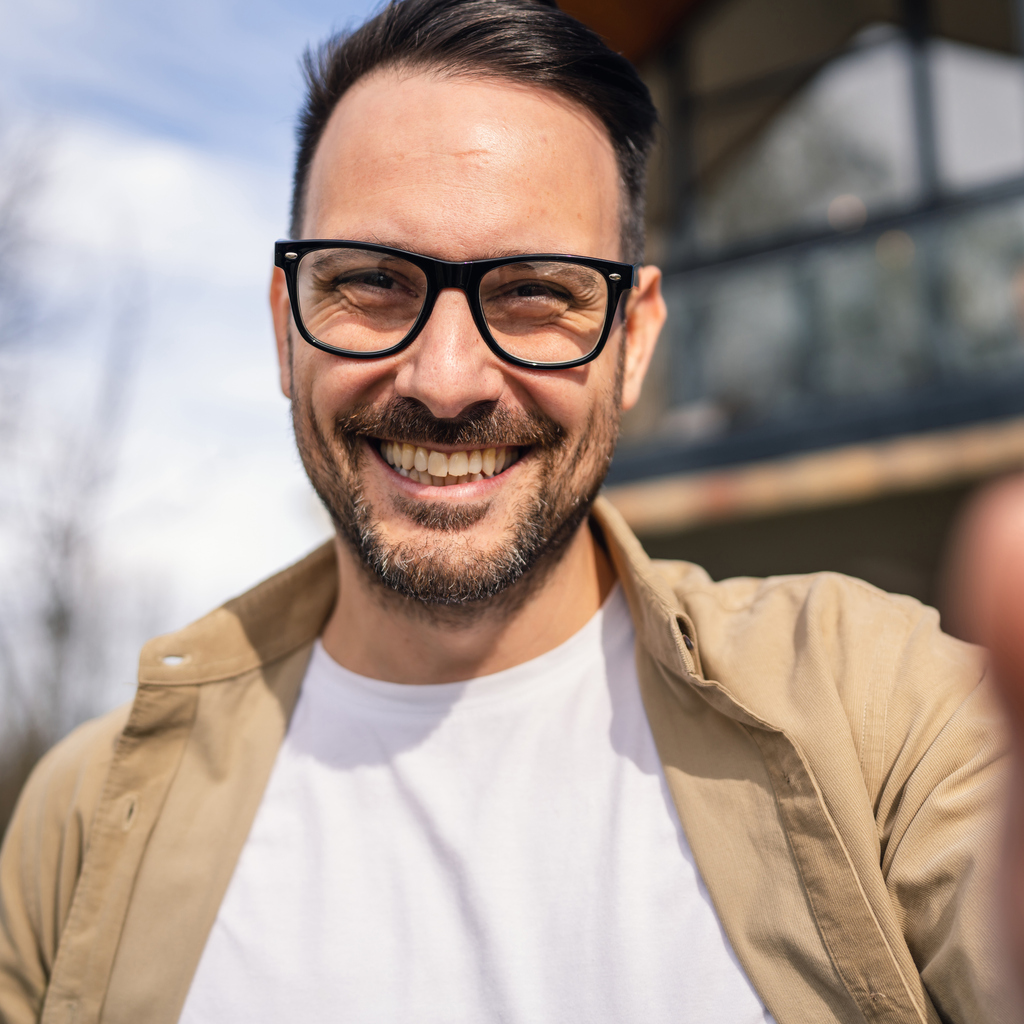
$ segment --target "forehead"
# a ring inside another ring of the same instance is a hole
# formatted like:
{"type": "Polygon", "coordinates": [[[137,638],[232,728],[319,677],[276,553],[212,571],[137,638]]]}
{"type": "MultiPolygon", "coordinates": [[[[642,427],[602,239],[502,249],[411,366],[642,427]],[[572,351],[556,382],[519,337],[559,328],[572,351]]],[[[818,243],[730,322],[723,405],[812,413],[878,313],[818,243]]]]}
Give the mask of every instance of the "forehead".
{"type": "Polygon", "coordinates": [[[391,244],[450,259],[480,258],[506,251],[549,251],[618,258],[621,190],[614,153],[605,126],[585,109],[549,90],[495,80],[387,70],[369,75],[349,89],[331,115],[312,162],[307,189],[304,234],[308,237],[345,237],[391,244]]]}

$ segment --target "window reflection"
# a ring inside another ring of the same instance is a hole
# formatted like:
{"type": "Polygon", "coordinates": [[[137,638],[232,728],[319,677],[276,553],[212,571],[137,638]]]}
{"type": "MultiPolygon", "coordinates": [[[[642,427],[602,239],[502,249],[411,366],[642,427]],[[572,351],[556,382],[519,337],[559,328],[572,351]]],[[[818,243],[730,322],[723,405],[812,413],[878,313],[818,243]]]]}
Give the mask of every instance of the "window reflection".
{"type": "MultiPolygon", "coordinates": [[[[850,53],[829,63],[772,117],[745,151],[718,169],[713,168],[704,176],[696,202],[697,239],[703,247],[718,247],[757,236],[806,226],[860,227],[868,213],[911,200],[918,182],[905,45],[889,28],[868,29],[850,53]]],[[[705,122],[729,115],[729,97],[704,102],[697,124],[698,141],[705,122]]],[[[714,138],[710,128],[702,134],[714,138]]]]}
{"type": "Polygon", "coordinates": [[[693,466],[813,447],[825,434],[834,443],[1010,413],[1024,412],[1024,69],[1009,0],[926,0],[832,4],[829,0],[727,0],[712,4],[648,69],[669,128],[669,145],[652,194],[654,257],[663,261],[670,318],[657,378],[636,421],[644,434],[697,452],[693,466]]]}
{"type": "Polygon", "coordinates": [[[933,78],[940,164],[943,183],[955,189],[987,184],[1024,173],[1024,70],[1018,57],[937,39],[931,46],[931,71],[933,78]]]}

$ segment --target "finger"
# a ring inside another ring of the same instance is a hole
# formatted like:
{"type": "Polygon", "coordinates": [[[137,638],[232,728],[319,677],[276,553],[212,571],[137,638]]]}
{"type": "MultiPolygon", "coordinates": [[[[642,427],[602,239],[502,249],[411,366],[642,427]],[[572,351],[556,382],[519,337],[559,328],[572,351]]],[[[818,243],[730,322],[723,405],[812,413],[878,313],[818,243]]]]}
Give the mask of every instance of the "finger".
{"type": "Polygon", "coordinates": [[[1014,728],[1024,735],[1024,475],[1001,482],[985,490],[969,509],[963,520],[952,554],[949,581],[949,604],[959,632],[966,637],[989,648],[994,680],[1006,703],[1014,728]]]}

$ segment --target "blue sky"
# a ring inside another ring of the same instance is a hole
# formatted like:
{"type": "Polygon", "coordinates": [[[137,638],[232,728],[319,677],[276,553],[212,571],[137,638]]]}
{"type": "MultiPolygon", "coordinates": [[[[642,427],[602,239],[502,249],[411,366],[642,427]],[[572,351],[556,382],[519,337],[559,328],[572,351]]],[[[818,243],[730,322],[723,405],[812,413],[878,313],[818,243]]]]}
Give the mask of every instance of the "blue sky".
{"type": "MultiPolygon", "coordinates": [[[[123,0],[0,0],[0,119],[37,126],[43,142],[44,185],[34,222],[37,250],[46,261],[66,256],[72,283],[77,277],[98,295],[114,294],[117,282],[139,275],[145,307],[114,484],[103,508],[98,534],[101,569],[116,590],[157,595],[145,632],[175,629],[301,555],[331,532],[295,455],[286,402],[280,393],[266,298],[274,239],[285,234],[295,115],[303,94],[298,60],[307,45],[362,20],[377,4],[218,0],[154,3],[123,0]]],[[[32,376],[38,429],[25,431],[20,453],[22,477],[43,460],[56,426],[72,431],[103,356],[103,301],[91,327],[72,325],[55,344],[41,347],[32,376]]],[[[128,625],[110,702],[126,699],[141,636],[128,625]]],[[[10,526],[0,522],[0,564],[12,551],[10,526]]]]}
{"type": "Polygon", "coordinates": [[[296,3],[226,0],[177,0],[171,4],[116,0],[2,0],[4,32],[0,35],[0,72],[5,93],[49,111],[107,120],[127,129],[277,165],[288,155],[294,113],[302,93],[298,57],[306,46],[335,31],[358,24],[375,5],[356,0],[296,3]]]}

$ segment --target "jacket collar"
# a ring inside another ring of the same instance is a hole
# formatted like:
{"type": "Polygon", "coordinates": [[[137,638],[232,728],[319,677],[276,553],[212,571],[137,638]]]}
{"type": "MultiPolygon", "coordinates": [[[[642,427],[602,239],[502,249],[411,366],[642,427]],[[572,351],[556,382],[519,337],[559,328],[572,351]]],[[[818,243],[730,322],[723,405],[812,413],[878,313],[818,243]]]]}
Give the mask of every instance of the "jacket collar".
{"type": "Polygon", "coordinates": [[[313,642],[320,633],[335,603],[338,581],[334,542],[328,542],[291,566],[181,630],[151,639],[141,650],[138,681],[143,684],[188,685],[225,680],[268,665],[313,642]]]}
{"type": "MultiPolygon", "coordinates": [[[[619,512],[603,496],[594,503],[592,523],[604,540],[629,604],[638,641],[660,664],[677,674],[682,667],[685,675],[700,677],[699,648],[694,625],[672,590],[668,576],[649,557],[619,512]]],[[[682,562],[671,563],[671,573],[679,578],[676,582],[684,582],[690,574],[706,581],[706,574],[698,567],[682,562]]]]}

